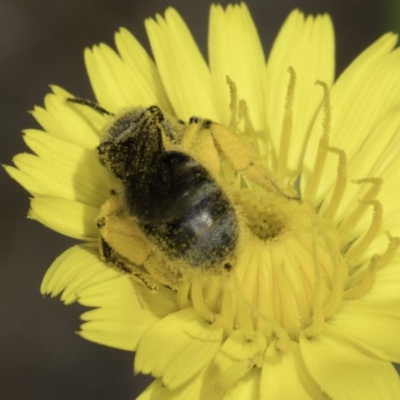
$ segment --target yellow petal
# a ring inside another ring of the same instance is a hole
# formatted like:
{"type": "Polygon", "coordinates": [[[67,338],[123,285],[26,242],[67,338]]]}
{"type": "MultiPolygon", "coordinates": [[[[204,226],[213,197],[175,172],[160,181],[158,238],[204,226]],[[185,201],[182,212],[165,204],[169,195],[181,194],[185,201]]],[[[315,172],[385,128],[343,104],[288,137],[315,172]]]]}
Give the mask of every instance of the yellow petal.
{"type": "Polygon", "coordinates": [[[18,169],[11,166],[3,166],[7,173],[23,187],[32,194],[37,193],[46,194],[49,190],[46,185],[38,181],[30,175],[26,173],[21,171],[18,169]]]}
{"type": "Polygon", "coordinates": [[[170,389],[175,389],[196,376],[212,359],[218,351],[221,344],[223,330],[219,318],[210,324],[197,315],[192,308],[182,310],[168,316],[160,321],[147,332],[139,344],[135,361],[135,372],[150,373],[156,377],[162,377],[162,383],[170,389]]]}
{"type": "Polygon", "coordinates": [[[78,202],[56,197],[41,195],[31,200],[31,209],[29,213],[29,217],[40,222],[52,229],[64,235],[83,240],[92,240],[98,238],[98,230],[95,224],[95,220],[99,210],[96,208],[78,202]]]}
{"type": "MultiPolygon", "coordinates": [[[[397,187],[400,183],[400,177],[398,173],[400,166],[400,144],[398,132],[400,124],[400,110],[394,110],[386,115],[376,123],[359,150],[349,162],[347,170],[349,182],[345,191],[336,215],[335,221],[338,223],[353,212],[357,206],[360,199],[362,199],[366,191],[366,187],[370,187],[370,184],[361,185],[350,182],[359,178],[374,177],[379,177],[383,178],[383,184],[382,189],[379,195],[379,199],[382,203],[384,211],[384,223],[382,228],[382,232],[389,231],[394,235],[400,235],[398,204],[397,198],[393,194],[392,188],[397,187]]],[[[358,236],[367,230],[370,223],[370,216],[367,212],[354,231],[354,237],[358,236]]],[[[336,169],[338,164],[337,156],[328,154],[328,158],[332,157],[331,162],[336,163],[336,169]]],[[[329,200],[331,196],[331,189],[326,196],[329,200]]],[[[321,208],[322,212],[326,207],[324,204],[321,208]]]]}
{"type": "Polygon", "coordinates": [[[71,248],[58,257],[46,273],[41,286],[41,293],[49,294],[53,297],[63,292],[61,299],[66,305],[76,301],[82,304],[100,308],[85,312],[81,317],[85,322],[81,327],[80,335],[91,341],[117,348],[128,350],[134,350],[139,340],[144,333],[161,318],[176,310],[175,294],[168,289],[162,287],[158,293],[151,293],[147,288],[143,289],[143,285],[135,282],[127,275],[122,274],[104,264],[99,258],[98,246],[85,244],[71,248]]]}
{"type": "Polygon", "coordinates": [[[400,334],[400,299],[389,301],[367,301],[365,299],[347,302],[343,305],[339,313],[335,314],[332,319],[328,322],[333,331],[339,333],[350,341],[359,344],[379,358],[393,362],[400,363],[400,346],[398,345],[400,334]]]}
{"type": "MultiPolygon", "coordinates": [[[[249,109],[252,122],[258,132],[265,127],[264,97],[265,93],[265,59],[261,43],[254,23],[246,5],[242,3],[238,5],[228,5],[225,11],[220,5],[212,5],[210,11],[209,34],[208,44],[210,68],[218,91],[223,95],[224,103],[226,110],[229,116],[229,105],[231,100],[228,86],[225,78],[229,76],[237,86],[239,98],[246,100],[249,109]]],[[[230,121],[221,121],[227,123],[230,121]]]]}
{"type": "MultiPolygon", "coordinates": [[[[158,399],[167,400],[180,400],[197,399],[201,399],[202,387],[202,380],[199,376],[181,387],[175,390],[170,390],[163,385],[162,379],[156,379],[145,391],[141,393],[137,400],[154,400],[158,399]]],[[[209,400],[215,400],[212,398],[206,398],[209,400]]],[[[218,400],[222,399],[219,396],[218,400]]]]}
{"type": "MultiPolygon", "coordinates": [[[[391,112],[400,101],[400,92],[392,89],[400,85],[400,73],[398,69],[398,64],[400,60],[400,51],[391,51],[396,43],[397,37],[391,33],[382,37],[363,52],[343,73],[335,83],[330,95],[332,114],[330,141],[330,145],[345,150],[350,168],[353,157],[358,153],[376,125],[386,113],[391,112]]],[[[314,124],[304,160],[306,168],[312,168],[321,132],[324,113],[321,109],[314,124]]],[[[325,196],[327,190],[334,182],[336,175],[331,173],[337,169],[337,158],[333,156],[328,158],[324,169],[318,191],[318,200],[325,196]]],[[[369,163],[369,157],[364,158],[363,163],[369,163]]],[[[357,178],[365,178],[365,176],[357,176],[357,178]]]]}
{"type": "Polygon", "coordinates": [[[33,193],[59,197],[80,202],[93,206],[100,206],[109,195],[108,174],[100,164],[95,153],[89,150],[57,138],[44,132],[35,130],[26,130],[25,140],[28,145],[38,156],[30,154],[20,154],[14,157],[13,161],[20,171],[29,178],[31,177],[36,186],[31,188],[30,179],[24,180],[21,184],[28,189],[34,189],[33,193]]]}
{"type": "Polygon", "coordinates": [[[155,20],[147,18],[145,25],[160,76],[176,115],[185,120],[194,115],[206,117],[218,122],[227,120],[226,107],[217,93],[208,67],[195,42],[188,28],[178,13],[170,7],[165,14],[165,20],[158,14],[155,20]]]}
{"type": "Polygon", "coordinates": [[[301,11],[295,10],[289,16],[282,27],[273,45],[267,64],[266,116],[273,146],[276,152],[279,148],[279,143],[285,109],[285,102],[289,80],[288,68],[293,67],[297,78],[294,95],[293,118],[293,128],[288,163],[289,169],[298,171],[303,160],[305,150],[313,119],[321,105],[322,97],[322,89],[314,84],[316,80],[324,81],[329,87],[333,83],[335,62],[334,55],[334,33],[332,23],[328,15],[308,16],[306,19],[301,11]]]}
{"type": "Polygon", "coordinates": [[[142,61],[134,67],[119,56],[115,51],[105,44],[101,44],[90,49],[85,49],[85,63],[95,95],[99,104],[107,110],[114,113],[123,108],[129,107],[146,106],[157,104],[168,109],[169,104],[160,84],[161,89],[156,89],[156,84],[159,84],[159,78],[156,70],[154,64],[141,46],[136,42],[124,31],[121,36],[117,35],[117,45],[123,49],[124,58],[127,58],[127,54],[136,59],[135,51],[138,52],[138,62],[142,61]],[[128,50],[125,45],[133,47],[128,50]]]}
{"type": "Polygon", "coordinates": [[[337,335],[326,325],[322,334],[309,340],[303,336],[300,339],[300,349],[305,364],[309,372],[323,391],[336,400],[355,400],[400,399],[400,382],[397,372],[390,362],[380,360],[340,336],[337,335]]]}
{"type": "Polygon", "coordinates": [[[399,298],[400,276],[400,256],[399,251],[396,256],[390,264],[384,268],[377,274],[375,283],[373,287],[369,293],[365,296],[365,300],[372,301],[394,301],[399,298]]]}
{"type": "Polygon", "coordinates": [[[297,349],[289,352],[281,352],[277,350],[275,345],[271,344],[268,348],[266,355],[265,363],[262,369],[260,384],[260,398],[271,399],[286,399],[307,400],[311,399],[316,400],[328,400],[328,397],[322,391],[307,371],[297,349]]]}
{"type": "MultiPolygon", "coordinates": [[[[92,243],[72,247],[59,256],[50,267],[46,273],[43,279],[40,290],[43,295],[51,295],[51,297],[57,296],[63,291],[71,287],[74,288],[95,284],[119,277],[121,275],[116,271],[106,266],[99,258],[98,244],[92,243]],[[93,278],[91,281],[87,279],[89,275],[93,278]]],[[[68,304],[79,299],[73,289],[68,304]]]]}
{"type": "Polygon", "coordinates": [[[115,40],[117,48],[121,58],[126,65],[127,70],[129,67],[129,81],[135,86],[131,88],[132,92],[132,96],[135,96],[135,104],[143,106],[157,104],[165,111],[170,111],[172,108],[160,78],[159,73],[153,61],[133,35],[128,30],[121,28],[119,32],[115,35],[115,40]]]}
{"type": "MultiPolygon", "coordinates": [[[[250,372],[256,363],[260,364],[260,355],[263,354],[267,346],[267,342],[265,336],[259,332],[254,332],[253,340],[249,340],[245,333],[241,328],[233,332],[224,342],[219,352],[214,361],[209,373],[212,384],[212,390],[221,393],[232,391],[250,372]]],[[[251,387],[246,385],[241,389],[237,388],[238,391],[242,390],[252,392],[251,387]]]]}
{"type": "Polygon", "coordinates": [[[45,98],[45,108],[39,107],[35,107],[32,113],[35,118],[46,132],[57,137],[80,146],[90,149],[94,149],[99,143],[99,134],[101,127],[105,125],[106,119],[90,107],[86,107],[68,102],[67,99],[75,96],[58,87],[52,87],[54,94],[48,94],[45,98]],[[79,109],[79,112],[74,111],[79,109]]]}
{"type": "Polygon", "coordinates": [[[160,292],[152,292],[128,276],[119,274],[119,279],[110,280],[107,285],[97,284],[98,288],[103,290],[103,295],[99,292],[98,296],[92,296],[83,290],[78,293],[81,303],[91,302],[91,306],[102,307],[85,313],[81,317],[86,323],[81,325],[80,335],[87,339],[104,345],[127,350],[135,350],[143,335],[160,319],[176,311],[177,305],[174,292],[166,288],[160,288],[160,292]],[[110,297],[105,294],[111,290],[114,295],[110,297]]]}
{"type": "Polygon", "coordinates": [[[260,371],[258,368],[254,368],[248,373],[238,382],[236,386],[227,392],[223,398],[225,400],[235,400],[239,399],[254,400],[260,400],[260,371]]]}

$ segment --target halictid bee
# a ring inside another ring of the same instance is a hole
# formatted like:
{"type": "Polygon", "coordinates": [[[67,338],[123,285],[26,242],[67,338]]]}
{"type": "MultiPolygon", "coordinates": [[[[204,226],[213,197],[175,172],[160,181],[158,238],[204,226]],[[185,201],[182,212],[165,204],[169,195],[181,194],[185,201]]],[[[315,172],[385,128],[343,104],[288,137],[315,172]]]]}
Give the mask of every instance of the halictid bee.
{"type": "MultiPolygon", "coordinates": [[[[107,210],[102,212],[97,222],[102,236],[101,243],[101,253],[105,261],[117,268],[135,275],[142,279],[137,269],[147,271],[146,265],[136,265],[138,261],[122,253],[104,232],[108,224],[114,223],[113,229],[119,232],[127,232],[126,219],[130,225],[136,224],[136,236],[138,228],[171,262],[183,263],[193,269],[199,269],[217,272],[221,270],[230,271],[239,235],[239,227],[236,212],[228,197],[206,168],[189,155],[174,149],[174,145],[178,144],[188,126],[200,123],[206,128],[211,122],[193,117],[187,124],[162,112],[158,106],[132,108],[116,116],[92,102],[72,97],[68,101],[88,106],[99,112],[113,117],[104,132],[104,136],[97,150],[99,160],[117,179],[120,183],[114,193],[114,203],[119,205],[107,205],[107,210]],[[167,150],[165,144],[166,140],[171,144],[167,150]]],[[[144,264],[150,255],[143,255],[144,264]]],[[[132,234],[121,233],[121,238],[132,234]]]]}

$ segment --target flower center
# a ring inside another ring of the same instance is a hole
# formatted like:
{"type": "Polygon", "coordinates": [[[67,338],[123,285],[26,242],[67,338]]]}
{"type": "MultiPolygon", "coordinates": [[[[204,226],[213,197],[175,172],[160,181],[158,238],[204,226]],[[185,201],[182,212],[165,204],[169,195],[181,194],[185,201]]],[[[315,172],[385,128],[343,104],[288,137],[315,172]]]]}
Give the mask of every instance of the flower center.
{"type": "Polygon", "coordinates": [[[285,213],[281,213],[279,205],[272,202],[272,197],[277,197],[275,196],[254,197],[254,193],[250,192],[246,190],[242,190],[236,194],[237,202],[242,205],[244,215],[246,219],[248,228],[249,228],[253,235],[263,241],[270,240],[279,236],[283,232],[288,221],[285,213]]]}

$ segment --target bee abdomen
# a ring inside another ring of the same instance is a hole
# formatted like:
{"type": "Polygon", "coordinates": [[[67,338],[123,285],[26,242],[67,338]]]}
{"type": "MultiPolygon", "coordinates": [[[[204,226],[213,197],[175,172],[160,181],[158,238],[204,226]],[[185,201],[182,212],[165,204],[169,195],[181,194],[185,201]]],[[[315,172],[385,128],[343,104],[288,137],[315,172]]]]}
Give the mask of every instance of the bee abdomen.
{"type": "Polygon", "coordinates": [[[236,213],[228,198],[213,179],[210,176],[200,184],[196,186],[196,191],[191,201],[191,207],[187,214],[177,219],[157,224],[144,224],[143,228],[147,235],[164,251],[172,258],[182,259],[193,267],[201,267],[212,268],[226,259],[235,249],[238,238],[238,225],[236,213]]]}

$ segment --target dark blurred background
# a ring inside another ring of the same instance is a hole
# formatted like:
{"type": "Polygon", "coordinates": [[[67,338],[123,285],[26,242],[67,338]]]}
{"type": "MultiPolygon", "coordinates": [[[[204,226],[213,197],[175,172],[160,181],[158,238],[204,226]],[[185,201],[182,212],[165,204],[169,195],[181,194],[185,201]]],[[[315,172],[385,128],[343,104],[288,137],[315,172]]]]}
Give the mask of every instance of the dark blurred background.
{"type": "MultiPolygon", "coordinates": [[[[26,218],[29,206],[28,194],[0,170],[0,380],[0,398],[4,400],[21,399],[38,400],[78,400],[133,399],[151,380],[145,376],[134,377],[132,371],[133,354],[104,347],[83,340],[73,333],[79,328],[79,316],[83,308],[78,305],[65,307],[56,299],[42,299],[38,288],[46,270],[56,256],[69,247],[73,242],[26,218]]],[[[114,1],[82,0],[0,0],[0,163],[9,164],[14,154],[26,151],[21,136],[21,129],[38,126],[28,112],[36,104],[42,105],[49,84],[57,84],[81,97],[93,98],[83,63],[83,48],[102,41],[112,45],[114,32],[121,26],[127,27],[148,48],[143,22],[145,18],[162,12],[170,5],[178,9],[190,27],[202,50],[206,54],[209,1],[167,0],[118,0],[114,1]]],[[[395,0],[251,0],[247,3],[258,27],[267,54],[280,25],[292,8],[299,8],[308,13],[328,12],[333,17],[337,38],[338,73],[362,50],[387,30],[398,31],[400,2],[395,0]]]]}

